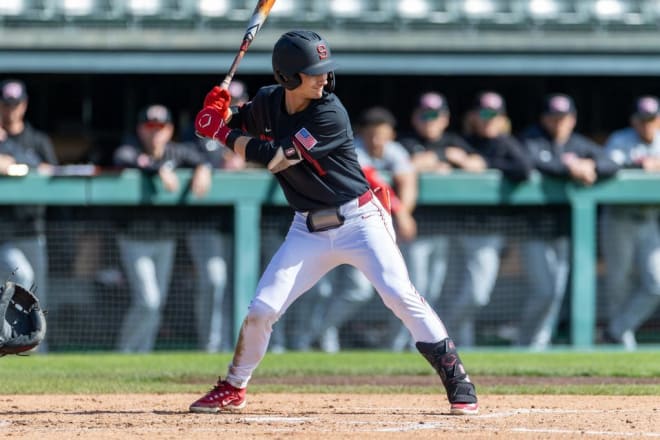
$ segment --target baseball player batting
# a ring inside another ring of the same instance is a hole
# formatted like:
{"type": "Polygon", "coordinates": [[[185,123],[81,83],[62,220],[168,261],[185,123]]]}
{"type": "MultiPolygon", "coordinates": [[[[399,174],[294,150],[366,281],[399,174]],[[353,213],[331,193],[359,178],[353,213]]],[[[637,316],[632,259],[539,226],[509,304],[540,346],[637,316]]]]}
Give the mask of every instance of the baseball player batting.
{"type": "Polygon", "coordinates": [[[273,325],[297,298],[312,287],[323,275],[338,265],[349,264],[361,270],[375,287],[387,307],[401,319],[414,338],[417,348],[439,374],[446,390],[451,414],[476,414],[478,410],[476,391],[442,322],[412,285],[403,259],[397,246],[390,213],[370,188],[357,160],[349,117],[338,97],[333,93],[335,64],[328,44],[322,37],[312,31],[291,31],[281,36],[274,46],[272,64],[277,85],[262,87],[251,102],[239,108],[229,108],[230,97],[225,89],[216,86],[207,94],[203,108],[196,117],[195,126],[199,135],[217,140],[247,160],[263,164],[274,174],[295,214],[286,238],[268,265],[257,286],[257,290],[241,328],[236,348],[225,379],[220,379],[210,391],[190,406],[192,412],[214,412],[243,409],[246,404],[246,388],[254,370],[265,355],[273,325]]]}

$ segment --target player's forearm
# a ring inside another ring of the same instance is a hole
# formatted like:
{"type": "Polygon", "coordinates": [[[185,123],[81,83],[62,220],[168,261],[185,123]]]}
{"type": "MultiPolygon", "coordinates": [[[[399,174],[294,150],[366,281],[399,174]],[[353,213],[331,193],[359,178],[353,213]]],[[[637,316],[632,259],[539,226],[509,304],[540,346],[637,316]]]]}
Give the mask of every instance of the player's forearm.
{"type": "Polygon", "coordinates": [[[287,157],[283,152],[283,147],[279,145],[275,145],[273,142],[261,140],[245,135],[240,135],[235,140],[232,146],[233,151],[237,154],[244,160],[263,165],[273,172],[278,172],[291,166],[300,161],[297,152],[295,158],[287,157]]]}
{"type": "Polygon", "coordinates": [[[416,192],[414,192],[410,189],[400,192],[400,198],[403,206],[408,212],[412,212],[416,205],[416,192]]]}
{"type": "Polygon", "coordinates": [[[398,195],[404,208],[409,212],[413,211],[416,205],[417,193],[417,175],[414,173],[410,173],[396,177],[395,178],[396,186],[398,190],[398,195]]]}
{"type": "Polygon", "coordinates": [[[246,158],[246,153],[247,145],[252,138],[248,136],[240,136],[235,140],[233,151],[245,160],[246,158]]]}

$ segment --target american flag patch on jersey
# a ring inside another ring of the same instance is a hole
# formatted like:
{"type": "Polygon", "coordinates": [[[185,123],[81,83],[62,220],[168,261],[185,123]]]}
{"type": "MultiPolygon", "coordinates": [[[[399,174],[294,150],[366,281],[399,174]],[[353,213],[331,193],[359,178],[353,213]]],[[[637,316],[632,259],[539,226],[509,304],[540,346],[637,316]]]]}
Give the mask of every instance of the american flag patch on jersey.
{"type": "Polygon", "coordinates": [[[307,129],[303,127],[293,137],[307,150],[311,150],[318,142],[311,134],[307,129]]]}

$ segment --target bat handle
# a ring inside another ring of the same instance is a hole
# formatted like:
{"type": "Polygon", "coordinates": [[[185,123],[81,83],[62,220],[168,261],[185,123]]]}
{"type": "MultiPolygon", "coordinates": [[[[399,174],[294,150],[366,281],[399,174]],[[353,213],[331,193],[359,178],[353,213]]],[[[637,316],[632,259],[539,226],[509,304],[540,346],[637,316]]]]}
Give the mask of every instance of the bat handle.
{"type": "Polygon", "coordinates": [[[224,79],[220,85],[220,88],[223,89],[228,90],[230,84],[233,78],[233,74],[227,74],[224,79]]]}
{"type": "Polygon", "coordinates": [[[234,75],[238,68],[238,66],[245,54],[251,42],[252,41],[245,37],[241,46],[230,67],[229,71],[222,82],[219,88],[227,89],[232,80],[234,75]]]}

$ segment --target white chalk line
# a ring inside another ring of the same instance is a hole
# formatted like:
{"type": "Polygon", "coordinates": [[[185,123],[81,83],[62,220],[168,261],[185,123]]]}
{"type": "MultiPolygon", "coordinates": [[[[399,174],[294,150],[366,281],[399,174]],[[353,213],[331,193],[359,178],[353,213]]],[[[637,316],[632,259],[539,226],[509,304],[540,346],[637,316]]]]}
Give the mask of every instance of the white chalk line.
{"type": "Polygon", "coordinates": [[[546,409],[524,408],[519,408],[506,411],[473,416],[473,417],[483,419],[509,417],[524,414],[594,414],[605,413],[633,411],[634,410],[624,410],[620,409],[614,410],[600,410],[596,409],[588,410],[558,409],[546,409]]]}
{"type": "Polygon", "coordinates": [[[418,424],[396,428],[386,428],[378,429],[377,432],[406,432],[446,428],[450,428],[455,431],[470,432],[481,432],[486,431],[496,433],[506,433],[504,432],[519,433],[554,434],[585,436],[592,436],[603,437],[607,436],[616,437],[631,437],[638,438],[642,437],[653,438],[660,438],[660,433],[654,432],[633,432],[627,431],[623,432],[615,431],[576,430],[564,429],[538,428],[526,428],[524,427],[503,429],[478,427],[470,428],[463,426],[452,426],[445,423],[425,423],[423,424],[418,424]]]}
{"type": "Polygon", "coordinates": [[[305,423],[314,420],[308,417],[294,417],[272,416],[263,416],[261,417],[249,417],[241,418],[241,421],[247,422],[264,423],[275,423],[279,422],[284,423],[305,423]]]}
{"type": "MultiPolygon", "coordinates": [[[[631,437],[660,438],[660,432],[603,431],[576,429],[544,428],[536,427],[488,428],[481,426],[471,428],[467,426],[457,426],[456,421],[463,420],[462,416],[447,416],[445,421],[412,421],[408,423],[359,420],[355,419],[347,419],[346,423],[359,432],[407,432],[450,428],[464,432],[479,431],[522,433],[528,433],[609,437],[631,437]],[[396,426],[382,427],[383,423],[396,426]],[[379,428],[371,428],[376,424],[379,428]]],[[[635,412],[631,409],[600,410],[594,409],[589,410],[520,408],[501,412],[472,416],[468,418],[483,419],[509,417],[525,414],[577,414],[612,413],[635,412]]],[[[321,417],[254,416],[237,418],[236,424],[250,423],[301,424],[313,424],[323,418],[321,417]]],[[[102,432],[108,428],[94,427],[81,428],[31,427],[30,431],[80,432],[102,432]]],[[[127,429],[130,432],[169,432],[169,427],[135,427],[127,429]]],[[[191,427],[186,431],[193,432],[215,432],[218,427],[191,427]]],[[[0,427],[6,427],[12,425],[11,421],[0,420],[0,427]]],[[[331,430],[321,428],[318,432],[336,432],[336,428],[331,430]]],[[[276,431],[284,428],[270,427],[276,431]]],[[[371,414],[378,415],[381,411],[374,413],[372,408],[371,414]]],[[[424,415],[417,411],[417,416],[424,415]]],[[[409,411],[411,408],[401,408],[409,411]]]]}
{"type": "MultiPolygon", "coordinates": [[[[534,433],[545,434],[559,434],[599,436],[638,437],[660,438],[660,433],[652,432],[629,432],[583,430],[579,429],[535,428],[520,427],[505,429],[490,429],[494,432],[534,433]]],[[[375,432],[404,432],[430,430],[449,428],[465,431],[482,431],[483,427],[472,429],[468,427],[456,427],[453,421],[461,417],[451,416],[447,421],[422,422],[413,422],[401,424],[397,422],[389,422],[399,426],[377,428],[375,432]]],[[[595,409],[576,410],[568,409],[550,409],[520,408],[502,412],[485,414],[471,417],[483,419],[509,417],[524,414],[588,414],[617,412],[618,413],[634,411],[622,409],[608,411],[595,409]]],[[[269,416],[265,417],[251,417],[241,419],[248,422],[268,422],[297,423],[313,422],[316,418],[302,417],[286,417],[269,416]]],[[[382,425],[383,421],[371,421],[347,420],[347,423],[353,426],[361,425],[367,427],[376,423],[382,425]]],[[[363,432],[368,432],[373,430],[362,428],[363,432]]]]}
{"type": "Polygon", "coordinates": [[[512,428],[507,430],[511,432],[530,433],[564,434],[590,435],[601,436],[632,437],[647,437],[660,438],[660,432],[628,432],[630,431],[622,432],[605,431],[583,430],[553,429],[533,428],[512,428]]]}
{"type": "MultiPolygon", "coordinates": [[[[535,408],[515,408],[505,412],[482,414],[484,415],[470,416],[483,418],[488,417],[499,417],[507,414],[516,415],[521,412],[528,411],[543,413],[545,412],[550,413],[558,412],[565,413],[585,413],[638,412],[640,409],[625,409],[625,408],[606,410],[602,409],[585,409],[535,408]]],[[[449,415],[449,405],[446,410],[436,407],[431,408],[391,407],[385,407],[376,409],[372,407],[355,408],[351,408],[351,412],[363,412],[369,414],[381,414],[379,413],[391,414],[394,410],[403,414],[409,413],[412,414],[426,414],[449,415]]]]}
{"type": "MultiPolygon", "coordinates": [[[[495,433],[525,433],[548,434],[604,437],[647,438],[660,438],[660,432],[600,431],[575,429],[577,430],[562,429],[521,427],[504,429],[477,427],[471,428],[463,426],[457,426],[453,423],[441,422],[427,422],[421,423],[417,422],[397,427],[371,429],[367,426],[377,424],[382,425],[382,422],[370,421],[356,421],[352,420],[347,422],[354,428],[358,425],[366,425],[361,428],[349,430],[350,432],[359,433],[380,432],[384,433],[409,432],[440,429],[450,429],[454,431],[471,432],[480,432],[487,431],[495,433]]],[[[59,428],[55,427],[41,428],[30,427],[29,431],[34,432],[86,433],[97,432],[103,432],[116,428],[59,428]]],[[[165,427],[161,428],[153,427],[133,427],[125,429],[127,433],[164,433],[171,432],[173,428],[165,427]]],[[[188,432],[195,432],[199,433],[208,432],[217,432],[218,426],[208,427],[191,427],[184,430],[188,432]]],[[[269,432],[289,432],[290,428],[269,426],[269,432]]],[[[337,430],[324,428],[316,429],[312,427],[309,431],[310,434],[314,432],[330,432],[337,433],[337,430]]],[[[227,429],[231,425],[222,425],[227,429]]]]}
{"type": "MultiPolygon", "coordinates": [[[[660,432],[636,432],[626,431],[622,432],[612,431],[602,431],[575,429],[576,430],[553,428],[535,428],[520,427],[516,428],[507,428],[501,429],[497,428],[487,429],[488,431],[499,432],[533,433],[546,434],[560,434],[600,436],[635,437],[643,437],[660,438],[660,432]]],[[[638,410],[629,409],[605,410],[577,410],[545,409],[521,408],[502,412],[471,416],[469,418],[483,419],[509,417],[524,414],[583,414],[606,413],[614,413],[637,412],[638,410]]],[[[481,431],[485,429],[482,427],[471,428],[463,426],[454,426],[454,424],[443,422],[412,422],[395,427],[381,428],[376,431],[383,432],[406,432],[450,427],[453,429],[463,431],[481,431]]],[[[452,419],[461,417],[452,416],[452,419]]]]}
{"type": "Polygon", "coordinates": [[[381,428],[374,430],[377,432],[404,432],[417,431],[438,429],[445,428],[450,428],[455,429],[454,424],[443,422],[427,422],[421,423],[417,422],[414,424],[408,424],[407,426],[403,426],[388,428],[381,428]]]}

